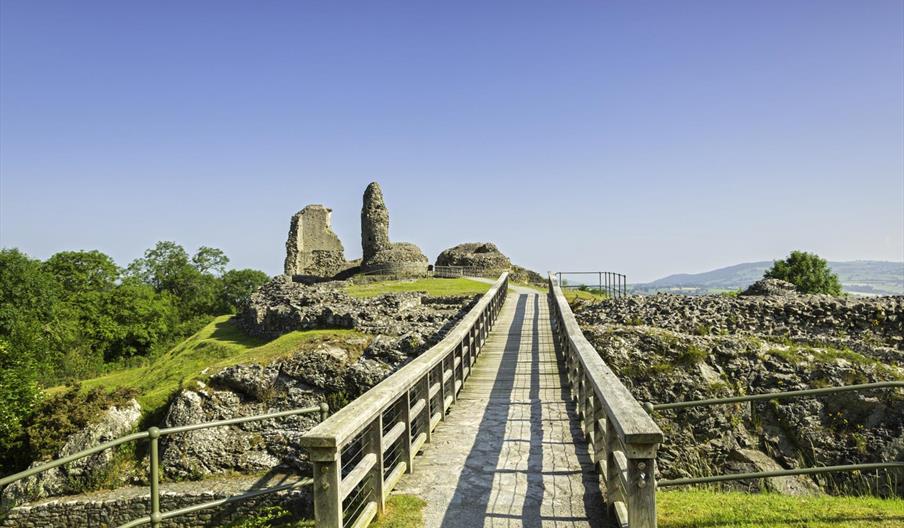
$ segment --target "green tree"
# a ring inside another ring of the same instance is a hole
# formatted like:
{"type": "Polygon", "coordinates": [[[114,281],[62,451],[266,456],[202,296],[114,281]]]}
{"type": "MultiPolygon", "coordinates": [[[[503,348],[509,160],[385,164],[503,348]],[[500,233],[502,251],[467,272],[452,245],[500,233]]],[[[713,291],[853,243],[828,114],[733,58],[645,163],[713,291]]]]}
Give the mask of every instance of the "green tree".
{"type": "Polygon", "coordinates": [[[205,246],[201,246],[192,258],[192,263],[197,270],[202,273],[211,273],[218,276],[222,275],[229,260],[222,250],[205,246]]]}
{"type": "Polygon", "coordinates": [[[249,269],[243,269],[241,270],[230,270],[224,273],[221,278],[221,288],[219,302],[219,311],[222,313],[235,313],[241,302],[249,297],[252,293],[269,280],[269,276],[265,273],[257,270],[249,269]]]}
{"type": "Polygon", "coordinates": [[[772,267],[764,273],[764,277],[783,280],[794,284],[802,293],[840,295],[842,291],[840,282],[836,274],[832,272],[828,265],[827,261],[815,254],[801,251],[793,251],[787,259],[775,261],[772,267]]]}
{"type": "Polygon", "coordinates": [[[125,280],[105,298],[103,326],[103,332],[108,344],[104,352],[105,359],[109,361],[136,356],[149,356],[155,347],[180,335],[178,311],[172,296],[166,292],[158,293],[149,285],[131,278],[125,280]]]}
{"type": "Polygon", "coordinates": [[[215,315],[218,307],[219,282],[212,272],[223,268],[228,260],[219,249],[203,247],[191,260],[183,247],[171,241],[160,241],[152,248],[146,251],[143,258],[136,259],[128,268],[128,275],[149,284],[158,292],[167,292],[175,298],[181,316],[184,321],[194,321],[203,316],[215,315]]]}
{"type": "Polygon", "coordinates": [[[67,293],[78,294],[109,291],[113,289],[120,277],[120,270],[111,257],[97,250],[90,251],[69,251],[56,253],[43,263],[44,269],[54,275],[67,293]]]}
{"type": "Polygon", "coordinates": [[[0,472],[7,473],[17,470],[23,465],[22,454],[26,446],[25,423],[41,400],[42,392],[38,382],[39,366],[33,355],[15,353],[5,339],[0,338],[0,472]]]}

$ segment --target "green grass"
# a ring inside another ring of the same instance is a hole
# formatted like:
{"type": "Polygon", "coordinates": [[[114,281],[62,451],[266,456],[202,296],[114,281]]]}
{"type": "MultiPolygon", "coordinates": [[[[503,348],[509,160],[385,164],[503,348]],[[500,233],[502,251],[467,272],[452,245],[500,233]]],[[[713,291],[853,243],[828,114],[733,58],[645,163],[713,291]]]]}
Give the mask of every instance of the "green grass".
{"type": "Polygon", "coordinates": [[[425,501],[417,496],[404,494],[393,494],[387,499],[384,514],[378,518],[371,524],[371,528],[419,528],[424,527],[423,510],[426,505],[425,501]]]}
{"type": "Polygon", "coordinates": [[[416,291],[425,292],[430,296],[445,296],[478,295],[487,292],[492,284],[485,283],[464,278],[423,278],[412,280],[392,280],[354,284],[347,287],[346,292],[350,295],[357,297],[369,297],[389,293],[409,292],[416,291]]]}
{"type": "MultiPolygon", "coordinates": [[[[416,496],[403,494],[393,494],[386,499],[384,513],[369,524],[370,528],[424,528],[423,509],[427,504],[424,500],[416,496]]],[[[289,515],[287,511],[279,507],[262,509],[261,514],[243,519],[230,525],[230,528],[273,528],[277,526],[284,528],[316,528],[315,520],[305,519],[287,523],[273,523],[269,521],[278,521],[289,515]]]]}
{"type": "MultiPolygon", "coordinates": [[[[219,316],[199,331],[153,361],[150,365],[121,370],[80,382],[84,391],[98,386],[108,390],[119,388],[133,388],[139,392],[138,400],[146,414],[152,413],[165,405],[174,392],[196,379],[202,379],[227,366],[244,363],[267,363],[290,354],[300,349],[311,348],[321,343],[357,337],[365,338],[364,334],[351,330],[325,330],[295,331],[270,340],[247,336],[232,323],[232,316],[219,316]]],[[[51,393],[61,391],[61,386],[47,390],[51,393]]]]}
{"type": "Polygon", "coordinates": [[[576,300],[595,302],[599,302],[608,299],[608,295],[604,293],[595,291],[588,291],[570,288],[563,289],[563,294],[569,304],[573,303],[576,300]]]}
{"type": "Polygon", "coordinates": [[[904,499],[882,499],[871,497],[835,497],[829,496],[797,497],[774,494],[754,494],[692,490],[688,491],[661,491],[657,493],[658,524],[660,528],[790,528],[888,528],[904,526],[904,499]]]}

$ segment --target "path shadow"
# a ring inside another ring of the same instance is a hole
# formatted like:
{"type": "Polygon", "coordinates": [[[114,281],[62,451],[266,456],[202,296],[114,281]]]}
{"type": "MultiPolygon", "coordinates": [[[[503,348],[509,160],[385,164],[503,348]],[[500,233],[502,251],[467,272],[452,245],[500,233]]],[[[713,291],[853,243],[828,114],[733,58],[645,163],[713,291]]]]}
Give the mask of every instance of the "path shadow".
{"type": "Polygon", "coordinates": [[[514,316],[509,328],[497,327],[496,332],[508,332],[488,402],[475,439],[458,479],[452,499],[440,525],[444,528],[483,527],[489,517],[492,525],[532,528],[539,528],[545,523],[550,526],[604,526],[605,510],[593,466],[570,396],[544,384],[556,379],[557,386],[563,382],[560,368],[557,375],[543,371],[544,363],[548,370],[550,361],[541,361],[543,354],[541,339],[541,307],[546,308],[545,296],[520,294],[517,299],[514,316]],[[572,445],[569,438],[550,438],[545,423],[559,416],[544,416],[544,398],[551,394],[556,405],[561,405],[560,397],[567,402],[565,418],[569,422],[565,428],[578,442],[574,444],[581,467],[583,489],[570,490],[576,494],[582,494],[584,508],[591,519],[571,511],[559,511],[543,505],[544,498],[549,499],[548,480],[563,477],[567,479],[575,470],[555,468],[555,459],[546,462],[547,467],[544,472],[544,446],[572,445]],[[530,336],[530,351],[521,351],[521,368],[519,372],[519,352],[523,345],[523,336],[530,336]],[[507,438],[507,425],[512,436],[527,428],[530,438],[507,438]],[[526,471],[521,458],[527,451],[526,471]],[[529,372],[524,370],[529,357],[529,372]]]}

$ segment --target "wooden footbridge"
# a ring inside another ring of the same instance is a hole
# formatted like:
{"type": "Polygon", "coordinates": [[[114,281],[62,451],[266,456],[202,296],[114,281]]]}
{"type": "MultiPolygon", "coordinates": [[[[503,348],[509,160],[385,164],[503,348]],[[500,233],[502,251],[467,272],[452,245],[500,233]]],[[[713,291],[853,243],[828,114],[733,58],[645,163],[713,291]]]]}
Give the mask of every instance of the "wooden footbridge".
{"type": "Polygon", "coordinates": [[[366,526],[381,510],[392,489],[425,497],[427,527],[534,526],[608,526],[610,519],[631,527],[644,528],[656,526],[654,470],[661,431],[584,338],[555,278],[550,277],[548,293],[508,286],[508,274],[503,274],[470,312],[441,342],[307,433],[303,439],[314,465],[314,489],[316,525],[333,528],[366,526]]]}

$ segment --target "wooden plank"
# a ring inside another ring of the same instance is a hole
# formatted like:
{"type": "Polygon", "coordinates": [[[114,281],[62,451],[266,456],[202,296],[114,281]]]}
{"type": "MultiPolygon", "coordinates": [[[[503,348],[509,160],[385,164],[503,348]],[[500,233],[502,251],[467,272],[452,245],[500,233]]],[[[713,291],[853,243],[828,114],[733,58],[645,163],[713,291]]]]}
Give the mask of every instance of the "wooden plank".
{"type": "Polygon", "coordinates": [[[396,423],[383,437],[382,444],[387,448],[395,443],[395,441],[405,433],[406,429],[404,419],[396,423]]]}
{"type": "Polygon", "coordinates": [[[386,478],[383,490],[384,496],[384,501],[390,494],[407,470],[408,467],[405,461],[400,461],[393,469],[386,478]]]}
{"type": "Polygon", "coordinates": [[[426,406],[426,400],[423,398],[416,402],[411,408],[410,413],[410,417],[412,420],[418,417],[423,410],[426,406]]]}
{"type": "MultiPolygon", "coordinates": [[[[377,501],[371,501],[365,507],[351,528],[367,528],[376,515],[378,510],[377,501]]],[[[318,528],[321,525],[317,524],[318,528]]]]}
{"type": "Polygon", "coordinates": [[[355,467],[342,481],[340,485],[340,500],[344,500],[348,495],[363,479],[375,465],[378,457],[375,453],[369,453],[363,456],[355,467]]]}

